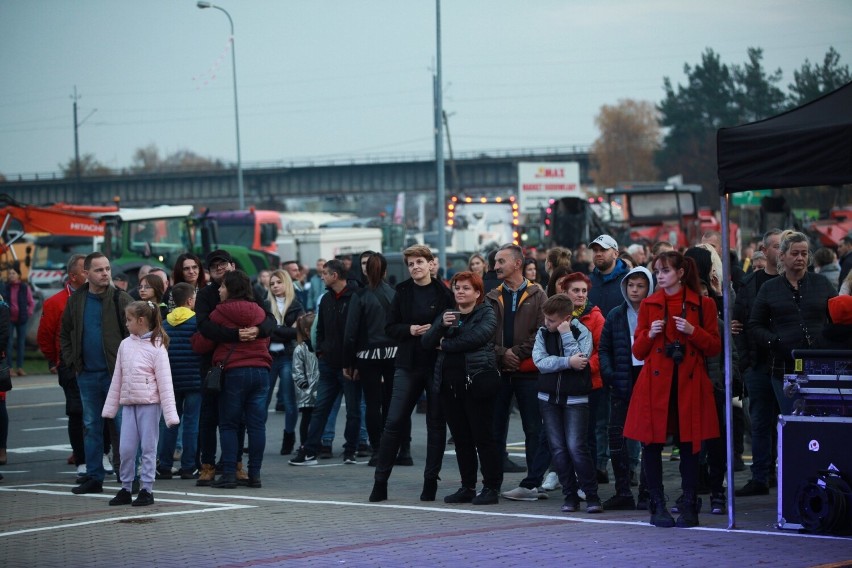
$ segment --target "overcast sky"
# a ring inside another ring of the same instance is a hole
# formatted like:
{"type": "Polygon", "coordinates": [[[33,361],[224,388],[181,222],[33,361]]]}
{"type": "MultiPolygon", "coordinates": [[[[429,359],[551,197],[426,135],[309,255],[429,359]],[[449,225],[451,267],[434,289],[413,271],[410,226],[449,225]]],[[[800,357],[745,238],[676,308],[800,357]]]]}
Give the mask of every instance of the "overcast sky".
{"type": "MultiPolygon", "coordinates": [[[[744,63],[748,46],[763,47],[768,69],[782,68],[785,88],[806,58],[819,63],[830,45],[840,51],[842,63],[852,64],[852,0],[443,0],[442,5],[444,102],[455,152],[590,145],[598,134],[593,121],[601,106],[625,97],[660,102],[664,76],[683,83],[683,64],[697,64],[706,47],[714,48],[728,64],[744,63]]],[[[6,175],[53,172],[75,155],[71,95],[77,86],[80,154],[90,153],[110,168],[129,167],[136,149],[154,143],[163,155],[184,149],[228,163],[236,161],[229,23],[222,11],[197,9],[194,0],[0,0],[0,172],[6,175]]],[[[435,2],[431,0],[219,0],[234,20],[243,164],[402,154],[432,155],[432,74],[435,62],[435,2]]]]}

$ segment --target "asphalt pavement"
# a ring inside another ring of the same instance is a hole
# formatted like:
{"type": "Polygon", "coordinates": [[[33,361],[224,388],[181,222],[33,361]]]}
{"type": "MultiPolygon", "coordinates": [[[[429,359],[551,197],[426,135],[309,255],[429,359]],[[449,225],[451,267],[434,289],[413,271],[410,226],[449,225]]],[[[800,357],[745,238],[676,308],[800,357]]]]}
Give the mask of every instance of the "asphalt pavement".
{"type": "MultiPolygon", "coordinates": [[[[699,527],[692,529],[662,529],[649,526],[647,511],[609,511],[596,515],[560,512],[562,498],[558,489],[537,502],[502,501],[494,506],[446,505],[441,498],[459,488],[459,479],[452,445],[447,448],[436,502],[419,502],[425,453],[425,416],[413,415],[413,467],[395,467],[389,485],[389,501],[368,503],[373,471],[362,458],[358,464],[344,465],[341,457],[321,461],[317,467],[293,467],[279,454],[283,414],[270,413],[261,489],[226,490],[196,487],[194,482],[177,479],[154,482],[155,505],[143,508],[107,506],[120,485],[106,482],[104,494],[73,496],[74,468],[65,463],[69,453],[63,395],[53,375],[18,378],[6,401],[10,419],[8,463],[0,471],[0,567],[192,566],[241,567],[258,566],[388,566],[620,566],[852,566],[852,538],[802,534],[777,528],[776,489],[767,496],[743,498],[736,501],[736,528],[728,529],[728,517],[701,513],[699,527]]],[[[510,420],[509,451],[523,463],[523,438],[518,415],[510,420]]],[[[666,488],[673,501],[678,484],[677,462],[664,462],[666,488]]],[[[342,450],[343,414],[341,410],[334,449],[337,456],[342,450]]],[[[503,490],[516,486],[524,474],[506,474],[503,490]]],[[[604,501],[615,492],[612,483],[599,487],[604,501]]],[[[748,471],[736,475],[737,487],[748,481],[748,471]]]]}

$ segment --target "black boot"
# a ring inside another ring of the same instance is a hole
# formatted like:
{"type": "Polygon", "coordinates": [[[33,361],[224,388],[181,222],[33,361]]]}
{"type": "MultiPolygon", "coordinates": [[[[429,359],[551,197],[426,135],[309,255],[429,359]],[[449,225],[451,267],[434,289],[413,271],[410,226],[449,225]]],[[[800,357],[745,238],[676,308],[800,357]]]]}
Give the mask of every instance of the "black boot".
{"type": "Polygon", "coordinates": [[[373,488],[369,497],[369,502],[378,502],[382,501],[387,500],[387,481],[381,481],[375,480],[373,488]]]}
{"type": "Polygon", "coordinates": [[[399,452],[395,462],[396,465],[403,466],[413,466],[413,460],[411,456],[410,449],[410,441],[405,443],[401,444],[399,452]]]}
{"type": "Polygon", "coordinates": [[[675,526],[675,520],[666,508],[665,499],[662,489],[655,489],[650,491],[649,509],[650,513],[650,524],[659,527],[670,528],[675,526]]]}
{"type": "Polygon", "coordinates": [[[423,489],[420,496],[420,501],[435,501],[436,497],[437,487],[437,479],[424,479],[423,489]]]}
{"type": "Polygon", "coordinates": [[[295,432],[289,433],[284,431],[283,435],[283,439],[281,451],[281,455],[288,455],[292,454],[294,448],[295,442],[295,432]]]}
{"type": "Polygon", "coordinates": [[[650,495],[646,487],[640,484],[638,491],[638,495],[636,505],[637,510],[649,510],[650,495]]]}
{"type": "Polygon", "coordinates": [[[676,522],[676,527],[686,528],[698,526],[699,524],[698,514],[701,506],[700,499],[697,498],[695,491],[691,490],[687,491],[685,489],[682,502],[680,509],[680,514],[676,522]]]}

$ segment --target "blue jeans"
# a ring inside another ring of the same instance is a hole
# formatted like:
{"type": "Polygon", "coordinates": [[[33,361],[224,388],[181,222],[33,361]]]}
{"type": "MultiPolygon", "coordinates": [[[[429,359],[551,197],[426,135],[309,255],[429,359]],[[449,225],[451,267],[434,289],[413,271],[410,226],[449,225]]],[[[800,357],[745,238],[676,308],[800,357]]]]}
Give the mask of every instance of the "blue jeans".
{"type": "Polygon", "coordinates": [[[337,395],[332,405],[321,436],[321,444],[324,446],[332,447],[335,435],[337,417],[343,398],[343,394],[341,390],[337,395]]]}
{"type": "Polygon", "coordinates": [[[593,435],[594,446],[589,448],[595,461],[597,470],[606,470],[607,464],[610,460],[610,455],[608,441],[608,430],[610,418],[610,394],[607,388],[595,389],[589,396],[590,400],[590,412],[591,430],[590,435],[593,435]]]}
{"type": "Polygon", "coordinates": [[[516,398],[522,422],[526,447],[526,464],[528,471],[533,468],[534,459],[538,451],[541,426],[541,417],[539,411],[537,382],[535,379],[503,377],[501,390],[497,397],[494,418],[495,438],[497,445],[501,450],[505,458],[508,430],[508,424],[512,395],[516,398]]]}
{"type": "Polygon", "coordinates": [[[623,436],[623,431],[630,400],[610,396],[610,420],[608,428],[608,442],[614,476],[616,495],[625,496],[632,495],[630,487],[630,475],[631,467],[628,444],[628,440],[623,436]]]}
{"type": "Polygon", "coordinates": [[[22,368],[23,366],[26,342],[26,336],[27,322],[22,323],[10,323],[8,346],[6,351],[10,367],[22,368]],[[12,357],[14,353],[16,364],[12,364],[12,357]]]}
{"type": "MultiPolygon", "coordinates": [[[[335,436],[337,416],[343,399],[343,391],[337,393],[337,396],[329,413],[321,438],[321,444],[324,446],[332,447],[335,436]]],[[[361,402],[361,421],[359,433],[359,443],[365,444],[369,443],[366,425],[366,401],[362,395],[361,402]]]]}
{"type": "Polygon", "coordinates": [[[250,477],[259,477],[266,441],[265,425],[268,408],[266,404],[269,385],[269,369],[260,367],[241,367],[239,368],[227,369],[219,397],[219,422],[220,443],[222,450],[222,471],[224,475],[234,475],[236,470],[236,458],[238,451],[238,428],[244,420],[248,436],[249,454],[248,473],[250,477]]]}
{"type": "MultiPolygon", "coordinates": [[[[201,391],[192,392],[175,392],[175,398],[178,415],[181,420],[183,449],[181,455],[181,470],[191,472],[200,467],[196,463],[196,455],[198,440],[200,411],[201,407],[201,391]]],[[[167,428],[164,419],[160,420],[160,437],[159,464],[162,469],[171,469],[174,463],[174,454],[177,443],[180,427],[167,428]]]]}
{"type": "Polygon", "coordinates": [[[547,434],[546,429],[541,428],[539,436],[539,442],[538,449],[532,463],[532,467],[528,469],[526,477],[520,482],[519,486],[530,489],[534,489],[542,485],[546,473],[552,462],[552,457],[547,439],[547,434]]]}
{"type": "MultiPolygon", "coordinates": [[[[107,370],[94,372],[82,371],[76,376],[83,407],[84,439],[84,446],[86,461],[87,475],[94,480],[102,482],[106,476],[103,466],[104,444],[103,437],[104,421],[101,415],[111,383],[111,378],[107,370]]],[[[114,456],[119,456],[119,435],[111,436],[114,456]]],[[[116,415],[115,422],[119,423],[121,412],[116,415]]],[[[114,457],[114,462],[120,462],[119,457],[114,457]]],[[[120,464],[114,463],[117,471],[120,464]]]]}
{"type": "Polygon", "coordinates": [[[304,447],[308,455],[315,456],[320,448],[322,435],[331,410],[338,395],[342,390],[346,405],[346,424],[344,434],[345,439],[344,450],[348,453],[356,452],[359,440],[359,431],[361,423],[361,386],[359,382],[346,379],[343,375],[342,368],[331,366],[320,357],[319,362],[320,377],[318,384],[316,407],[313,411],[309,428],[308,440],[304,447]]]}
{"type": "Polygon", "coordinates": [[[578,481],[588,499],[597,497],[598,488],[594,461],[588,450],[589,404],[558,405],[539,400],[540,411],[550,447],[553,463],[562,486],[564,496],[574,498],[577,494],[578,481]]]}
{"type": "Polygon", "coordinates": [[[277,400],[283,405],[285,416],[284,431],[290,433],[294,433],[298,418],[298,410],[296,400],[295,388],[292,378],[292,356],[277,356],[273,353],[272,367],[270,373],[270,384],[267,399],[267,408],[271,402],[276,382],[278,382],[278,395],[277,400]]]}
{"type": "Polygon", "coordinates": [[[770,472],[773,468],[772,453],[772,434],[776,424],[779,411],[772,383],[775,382],[765,370],[751,368],[747,370],[744,377],[749,399],[749,413],[751,422],[752,446],[753,459],[751,469],[752,479],[759,482],[766,483],[770,472]]]}

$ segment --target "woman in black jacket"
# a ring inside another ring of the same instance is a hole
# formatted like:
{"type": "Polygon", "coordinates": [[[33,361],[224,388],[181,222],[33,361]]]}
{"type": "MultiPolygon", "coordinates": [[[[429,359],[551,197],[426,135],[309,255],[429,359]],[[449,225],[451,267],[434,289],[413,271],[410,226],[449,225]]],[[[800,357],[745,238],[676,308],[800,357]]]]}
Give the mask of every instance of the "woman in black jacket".
{"type": "Polygon", "coordinates": [[[826,322],[827,304],[829,299],[838,294],[826,277],[807,271],[809,260],[809,242],[807,236],[800,232],[790,231],[782,234],[780,249],[780,276],[764,283],[757,295],[748,324],[748,333],[753,335],[755,343],[766,345],[769,351],[769,361],[772,383],[782,414],[791,414],[794,402],[783,394],[783,375],[794,371],[792,349],[820,348],[823,342],[822,331],[826,322]]]}
{"type": "MultiPolygon", "coordinates": [[[[435,318],[451,305],[451,293],[440,281],[431,277],[429,269],[434,257],[428,246],[416,245],[406,249],[403,253],[411,278],[398,285],[390,310],[385,329],[387,335],[399,343],[395,362],[394,385],[389,409],[381,439],[372,492],[368,498],[372,502],[387,500],[387,482],[402,443],[410,442],[406,433],[410,431],[410,416],[426,385],[431,381],[437,352],[424,350],[421,345],[421,337],[430,329],[435,318]]],[[[427,451],[423,490],[419,499],[434,502],[446,441],[446,426],[438,398],[431,389],[427,389],[427,451]]]]}
{"type": "Polygon", "coordinates": [[[292,378],[292,359],[297,331],[294,325],[297,319],[305,313],[303,307],[297,298],[292,280],[287,271],[280,269],[270,273],[269,288],[266,300],[269,306],[269,310],[275,318],[276,326],[271,335],[270,350],[272,357],[272,366],[270,372],[270,383],[267,395],[267,409],[271,401],[276,382],[278,382],[278,392],[276,406],[276,411],[283,410],[285,415],[281,455],[288,455],[293,452],[295,444],[295,429],[299,413],[296,401],[296,393],[292,378]]]}
{"type": "Polygon", "coordinates": [[[503,478],[502,452],[498,451],[493,428],[495,402],[500,383],[493,343],[493,337],[497,324],[496,316],[489,303],[483,303],[485,292],[481,277],[471,272],[464,272],[454,275],[451,284],[458,311],[446,311],[435,319],[431,328],[422,338],[423,348],[438,350],[433,380],[428,388],[438,395],[454,440],[462,487],[456,492],[443,498],[446,503],[471,503],[475,505],[497,504],[503,478]],[[482,466],[483,489],[476,494],[478,464],[482,466]]]}
{"type": "MultiPolygon", "coordinates": [[[[381,432],[389,410],[391,395],[393,389],[394,361],[397,350],[396,342],[385,333],[387,316],[396,292],[384,280],[387,270],[387,262],[383,254],[371,252],[365,262],[366,287],[357,290],[350,301],[344,335],[343,356],[344,365],[343,372],[346,377],[361,381],[366,408],[366,427],[372,450],[372,455],[369,465],[374,467],[377,463],[381,432]]],[[[409,444],[403,444],[397,459],[398,464],[412,465],[409,444]]],[[[403,433],[407,440],[410,436],[410,422],[409,431],[403,433]]]]}

